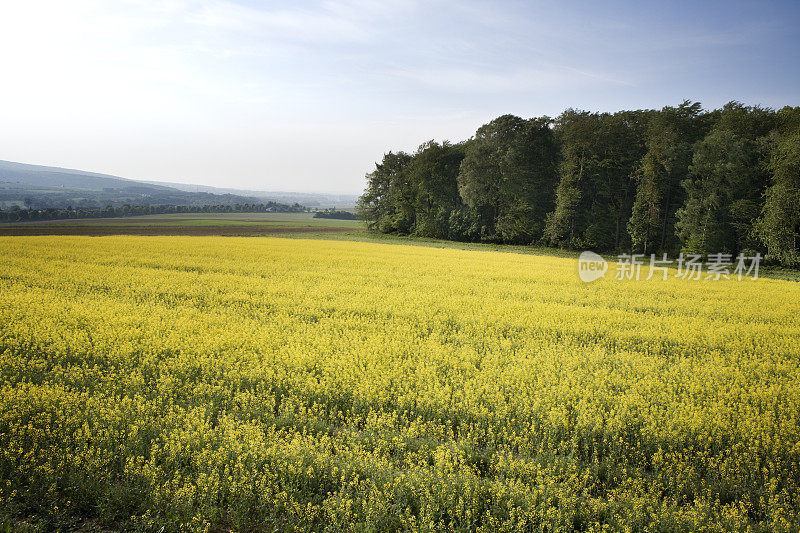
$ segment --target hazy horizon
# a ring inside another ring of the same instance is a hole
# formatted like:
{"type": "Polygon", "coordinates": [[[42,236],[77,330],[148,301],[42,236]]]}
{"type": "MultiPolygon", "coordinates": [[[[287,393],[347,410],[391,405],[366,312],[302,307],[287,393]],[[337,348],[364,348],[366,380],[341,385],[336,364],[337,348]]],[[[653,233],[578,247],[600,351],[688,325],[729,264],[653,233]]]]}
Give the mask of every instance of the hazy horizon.
{"type": "Polygon", "coordinates": [[[535,2],[463,3],[382,2],[366,0],[307,2],[287,4],[216,0],[125,1],[114,4],[84,0],[69,3],[36,1],[5,6],[0,23],[0,47],[5,83],[0,84],[0,159],[103,173],[133,179],[253,190],[360,194],[366,174],[387,150],[412,150],[428,139],[459,141],[469,138],[479,126],[506,112],[522,116],[557,115],[568,107],[599,111],[660,107],[692,99],[712,109],[732,100],[772,107],[800,104],[800,8],[793,2],[715,2],[699,6],[682,1],[662,6],[621,1],[608,4],[535,2]]]}

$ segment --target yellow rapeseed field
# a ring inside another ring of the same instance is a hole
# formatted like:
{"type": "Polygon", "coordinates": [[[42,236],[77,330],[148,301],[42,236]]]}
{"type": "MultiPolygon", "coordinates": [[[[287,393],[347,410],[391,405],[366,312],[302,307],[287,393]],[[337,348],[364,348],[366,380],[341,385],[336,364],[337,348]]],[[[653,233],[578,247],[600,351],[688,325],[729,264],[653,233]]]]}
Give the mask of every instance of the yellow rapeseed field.
{"type": "Polygon", "coordinates": [[[265,238],[187,237],[13,237],[0,239],[0,506],[6,517],[43,517],[51,527],[77,517],[112,528],[148,531],[420,530],[425,531],[798,531],[800,522],[800,284],[763,278],[756,281],[617,281],[611,278],[583,285],[571,258],[370,243],[265,238]]]}

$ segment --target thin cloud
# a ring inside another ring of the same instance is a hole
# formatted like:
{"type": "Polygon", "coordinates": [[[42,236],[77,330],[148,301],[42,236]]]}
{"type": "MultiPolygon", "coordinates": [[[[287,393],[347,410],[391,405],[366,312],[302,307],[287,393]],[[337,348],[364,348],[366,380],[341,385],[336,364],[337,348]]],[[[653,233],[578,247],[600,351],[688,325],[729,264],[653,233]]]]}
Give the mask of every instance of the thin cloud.
{"type": "Polygon", "coordinates": [[[551,90],[570,87],[600,85],[630,85],[630,82],[622,81],[608,75],[567,67],[543,67],[539,68],[518,68],[501,72],[490,72],[469,68],[437,68],[396,70],[392,74],[398,78],[407,80],[424,87],[441,91],[459,93],[495,93],[526,92],[536,90],[551,90]]]}
{"type": "Polygon", "coordinates": [[[428,138],[466,139],[482,124],[503,113],[555,116],[568,106],[600,110],[662,106],[689,96],[711,106],[733,99],[778,106],[797,101],[800,12],[780,4],[740,4],[737,10],[717,4],[573,3],[465,0],[455,3],[438,0],[306,0],[292,3],[254,0],[29,0],[7,3],[0,18],[0,55],[5,83],[0,84],[0,140],[6,159],[48,163],[146,178],[185,176],[187,181],[236,180],[239,187],[281,189],[281,180],[264,175],[265,166],[311,190],[324,176],[356,191],[372,159],[387,149],[412,149],[428,138]]]}
{"type": "Polygon", "coordinates": [[[343,42],[348,43],[364,43],[374,39],[377,35],[375,19],[383,19],[391,16],[399,11],[407,11],[399,3],[363,1],[327,1],[313,8],[257,9],[228,1],[216,0],[205,4],[187,14],[187,19],[190,23],[219,30],[256,33],[267,40],[280,40],[296,42],[317,43],[343,42]]]}

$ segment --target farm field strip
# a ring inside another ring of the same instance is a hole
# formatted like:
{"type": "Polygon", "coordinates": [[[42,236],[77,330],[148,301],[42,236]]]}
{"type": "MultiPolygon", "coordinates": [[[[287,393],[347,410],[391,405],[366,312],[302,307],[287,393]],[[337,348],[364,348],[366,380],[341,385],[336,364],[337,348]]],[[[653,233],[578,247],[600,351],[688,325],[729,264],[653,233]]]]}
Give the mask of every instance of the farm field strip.
{"type": "Polygon", "coordinates": [[[225,235],[237,235],[241,236],[295,233],[325,233],[363,230],[363,224],[357,221],[326,219],[315,219],[309,213],[273,214],[219,214],[214,213],[191,216],[163,215],[94,219],[69,219],[0,224],[0,236],[71,235],[99,236],[106,235],[197,235],[202,236],[225,235]]]}
{"type": "Polygon", "coordinates": [[[573,258],[313,239],[118,236],[114,237],[0,237],[0,472],[2,504],[7,513],[82,516],[146,530],[280,529],[467,530],[598,530],[628,526],[636,530],[790,530],[799,524],[800,496],[800,285],[780,280],[734,281],[579,281],[573,258]]]}

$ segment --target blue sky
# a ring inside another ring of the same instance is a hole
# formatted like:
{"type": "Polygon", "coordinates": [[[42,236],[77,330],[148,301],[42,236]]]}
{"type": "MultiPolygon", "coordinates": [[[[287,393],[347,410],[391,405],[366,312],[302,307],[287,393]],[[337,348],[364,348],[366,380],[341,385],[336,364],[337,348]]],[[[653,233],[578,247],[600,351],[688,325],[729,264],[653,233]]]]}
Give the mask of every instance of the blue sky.
{"type": "Polygon", "coordinates": [[[800,105],[800,2],[469,2],[341,0],[287,3],[215,0],[118,1],[19,2],[2,7],[0,19],[0,159],[72,167],[138,178],[266,190],[361,192],[366,174],[387,150],[411,150],[428,139],[459,141],[470,137],[478,126],[505,112],[522,116],[557,115],[567,107],[601,111],[661,107],[692,98],[713,109],[732,99],[765,106],[800,105]]]}

